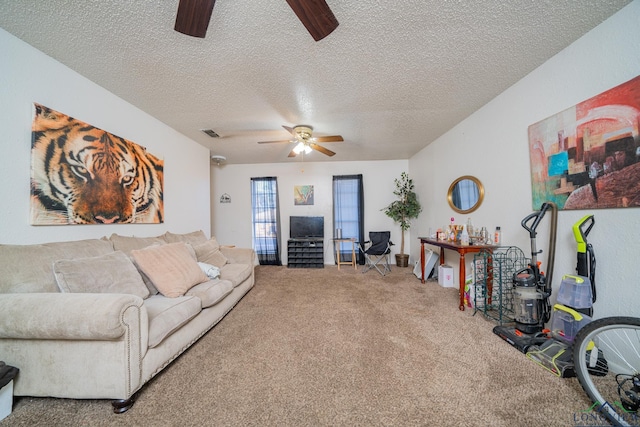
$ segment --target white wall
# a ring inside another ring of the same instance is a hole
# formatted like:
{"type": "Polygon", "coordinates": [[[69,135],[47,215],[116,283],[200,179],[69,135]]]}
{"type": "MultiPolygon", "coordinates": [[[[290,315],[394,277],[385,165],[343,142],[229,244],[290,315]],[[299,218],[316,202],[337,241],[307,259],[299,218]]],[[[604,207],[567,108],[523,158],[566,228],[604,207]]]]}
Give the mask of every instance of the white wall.
{"type": "MultiPolygon", "coordinates": [[[[453,214],[458,223],[467,219],[452,212],[446,201],[446,191],[453,180],[462,175],[474,175],[484,183],[486,194],[482,206],[471,215],[475,226],[486,225],[491,231],[499,224],[503,231],[503,244],[521,247],[528,256],[531,252],[528,233],[521,227],[520,221],[539,207],[533,207],[532,202],[527,130],[528,126],[633,78],[640,74],[640,1],[636,0],[541,66],[410,159],[409,171],[415,182],[421,200],[430,200],[414,230],[414,235],[425,235],[429,228],[445,225],[453,214]]],[[[594,310],[596,317],[619,314],[640,316],[638,260],[640,245],[640,210],[636,208],[615,209],[559,211],[557,241],[553,286],[556,294],[563,274],[576,274],[576,244],[572,232],[572,225],[587,214],[595,214],[595,224],[587,240],[594,245],[597,261],[596,277],[598,297],[594,310]]],[[[537,247],[546,251],[537,258],[546,264],[549,233],[548,228],[551,215],[547,215],[538,230],[537,247]]],[[[452,264],[457,275],[457,254],[447,252],[447,263],[452,264]]],[[[415,245],[411,250],[415,257],[420,251],[415,245]]]]}
{"type": "MultiPolygon", "coordinates": [[[[286,242],[289,235],[289,215],[308,215],[325,216],[325,264],[333,263],[331,240],[333,236],[332,212],[332,175],[363,174],[365,213],[365,232],[383,230],[391,230],[391,239],[395,244],[393,253],[399,252],[401,235],[399,226],[395,223],[380,210],[394,200],[395,178],[399,178],[402,172],[407,171],[409,161],[403,160],[391,161],[351,162],[308,162],[212,166],[212,232],[221,244],[230,244],[246,247],[252,247],[250,178],[254,177],[277,176],[278,184],[283,244],[281,254],[283,265],[287,263],[286,242]],[[297,185],[314,185],[314,205],[306,206],[295,206],[293,188],[297,185]],[[219,203],[220,197],[225,193],[231,197],[231,203],[219,203]]],[[[405,253],[409,253],[411,246],[411,230],[405,234],[405,253]]]]}
{"type": "Polygon", "coordinates": [[[185,232],[200,229],[210,234],[210,163],[208,150],[44,54],[6,32],[0,28],[0,127],[2,131],[0,165],[1,184],[0,190],[0,243],[21,244],[100,237],[112,234],[147,236],[158,235],[166,231],[185,232]],[[165,161],[164,178],[165,224],[85,225],[61,226],[33,226],[29,225],[30,191],[30,158],[32,103],[37,102],[146,147],[148,151],[165,161]]]}

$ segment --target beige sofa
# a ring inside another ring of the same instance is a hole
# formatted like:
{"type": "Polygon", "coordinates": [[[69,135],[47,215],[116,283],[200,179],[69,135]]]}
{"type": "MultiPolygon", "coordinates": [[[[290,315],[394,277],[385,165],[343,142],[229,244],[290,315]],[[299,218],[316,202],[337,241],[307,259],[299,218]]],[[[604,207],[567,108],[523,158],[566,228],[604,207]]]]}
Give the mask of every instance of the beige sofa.
{"type": "Polygon", "coordinates": [[[114,412],[125,412],[132,404],[139,389],[221,320],[254,285],[255,252],[250,249],[219,246],[214,238],[210,239],[200,231],[186,234],[166,233],[159,237],[144,238],[113,235],[108,238],[29,245],[0,245],[0,359],[21,370],[14,383],[14,395],[87,399],[113,399],[114,412]]]}

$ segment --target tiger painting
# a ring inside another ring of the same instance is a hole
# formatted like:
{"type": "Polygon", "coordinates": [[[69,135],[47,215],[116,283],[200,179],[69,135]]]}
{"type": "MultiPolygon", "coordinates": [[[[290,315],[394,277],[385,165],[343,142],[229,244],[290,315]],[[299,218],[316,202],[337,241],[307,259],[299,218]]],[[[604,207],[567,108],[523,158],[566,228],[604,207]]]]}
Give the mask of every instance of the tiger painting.
{"type": "Polygon", "coordinates": [[[34,102],[34,118],[32,126],[31,168],[31,223],[35,225],[68,224],[162,223],[164,214],[163,195],[163,176],[164,162],[148,152],[141,146],[34,102]]]}

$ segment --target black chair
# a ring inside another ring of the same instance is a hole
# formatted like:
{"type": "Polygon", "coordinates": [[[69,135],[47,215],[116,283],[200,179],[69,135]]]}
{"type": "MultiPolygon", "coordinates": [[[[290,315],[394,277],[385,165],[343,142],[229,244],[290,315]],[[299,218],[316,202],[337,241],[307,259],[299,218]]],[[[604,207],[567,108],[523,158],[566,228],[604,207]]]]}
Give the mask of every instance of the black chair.
{"type": "Polygon", "coordinates": [[[390,259],[391,246],[394,244],[390,241],[390,231],[383,231],[379,232],[369,232],[369,240],[358,244],[359,250],[363,253],[365,260],[365,264],[362,273],[365,273],[374,267],[383,277],[387,273],[391,271],[389,259],[390,259]]]}

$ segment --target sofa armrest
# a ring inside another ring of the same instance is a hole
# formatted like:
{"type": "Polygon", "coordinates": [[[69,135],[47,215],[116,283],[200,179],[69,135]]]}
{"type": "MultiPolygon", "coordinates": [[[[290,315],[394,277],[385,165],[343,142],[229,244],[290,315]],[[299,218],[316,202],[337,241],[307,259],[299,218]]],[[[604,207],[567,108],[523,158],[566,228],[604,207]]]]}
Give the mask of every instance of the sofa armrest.
{"type": "Polygon", "coordinates": [[[220,250],[223,255],[227,258],[229,263],[234,264],[240,264],[255,265],[257,259],[255,255],[255,251],[250,248],[244,248],[230,247],[220,246],[220,250]]]}
{"type": "MultiPolygon", "coordinates": [[[[80,340],[111,340],[120,338],[131,325],[127,323],[147,321],[146,310],[143,314],[143,300],[138,296],[127,294],[54,293],[16,293],[12,294],[0,294],[0,339],[38,339],[55,340],[59,339],[80,340]]],[[[139,324],[133,327],[141,328],[139,324]]]]}

